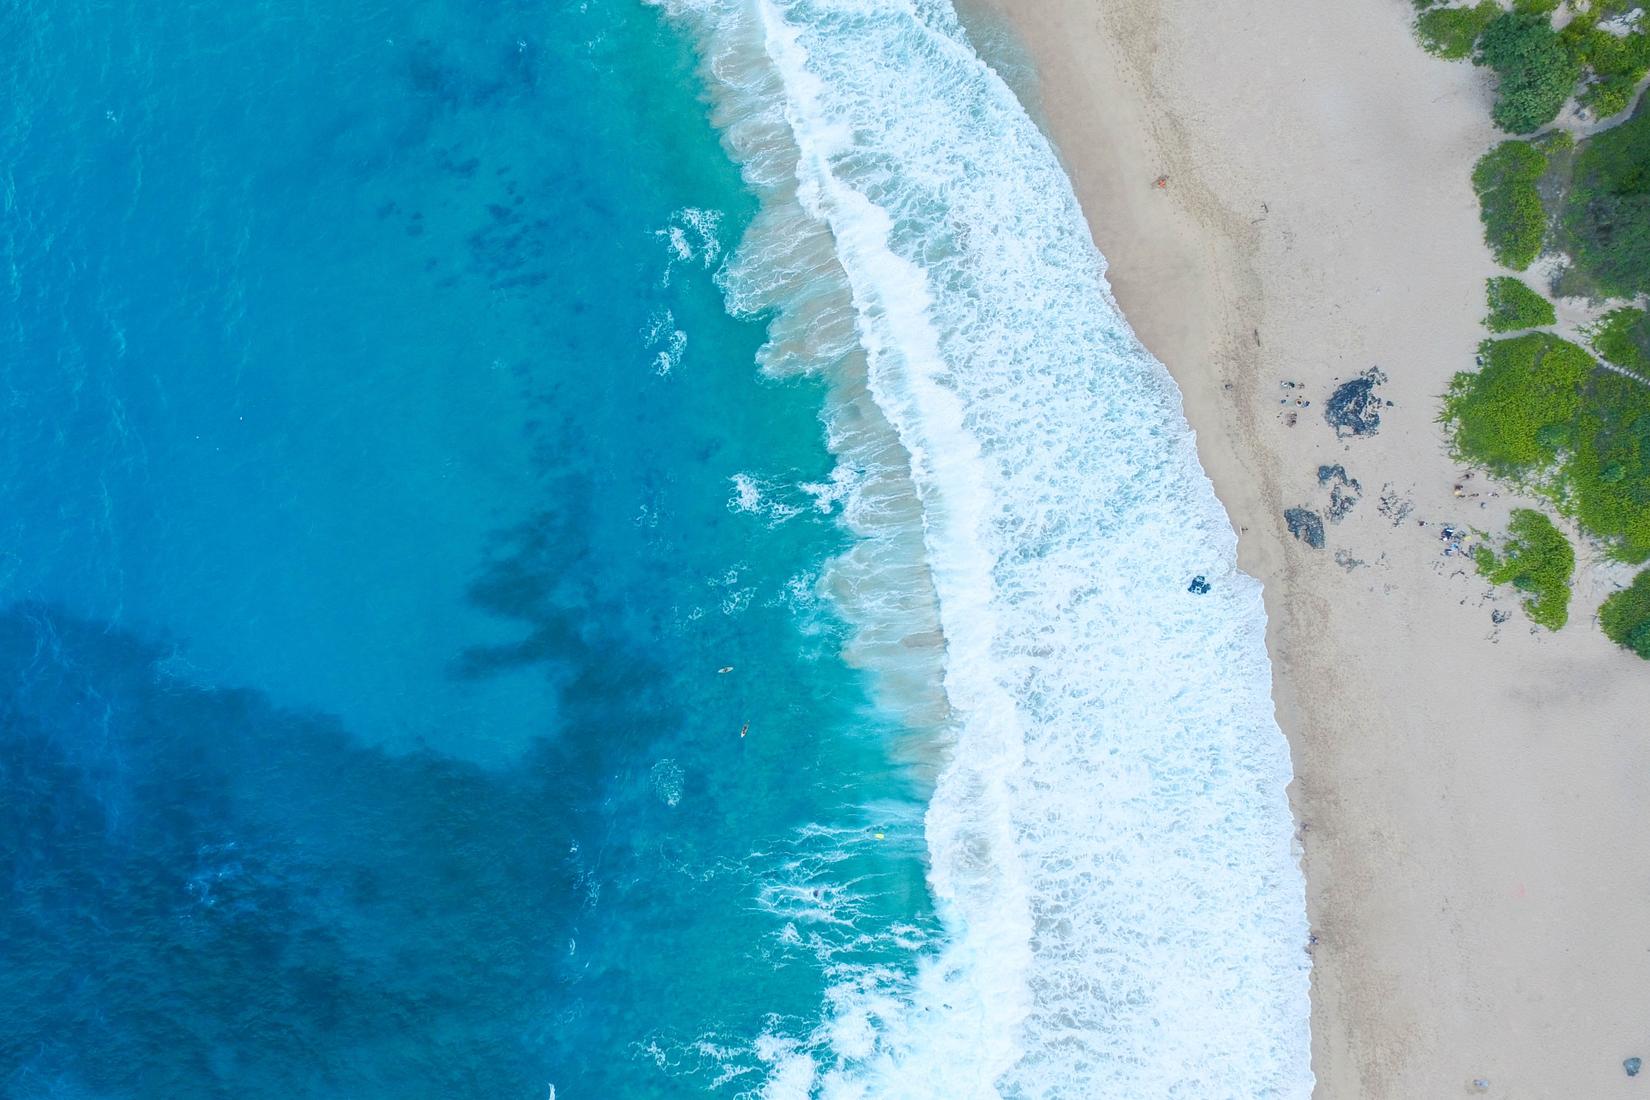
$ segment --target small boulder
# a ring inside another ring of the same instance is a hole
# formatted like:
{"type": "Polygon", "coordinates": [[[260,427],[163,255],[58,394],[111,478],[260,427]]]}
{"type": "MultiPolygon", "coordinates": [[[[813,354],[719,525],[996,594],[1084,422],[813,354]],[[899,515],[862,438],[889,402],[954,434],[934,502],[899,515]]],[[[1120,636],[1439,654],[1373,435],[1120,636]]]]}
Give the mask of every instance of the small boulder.
{"type": "Polygon", "coordinates": [[[1637,1076],[1641,1070],[1642,1066],[1642,1058],[1635,1056],[1624,1059],[1623,1067],[1628,1077],[1637,1076]]]}
{"type": "Polygon", "coordinates": [[[1197,575],[1191,581],[1187,590],[1193,594],[1202,595],[1210,592],[1211,586],[1203,575],[1197,575]]]}

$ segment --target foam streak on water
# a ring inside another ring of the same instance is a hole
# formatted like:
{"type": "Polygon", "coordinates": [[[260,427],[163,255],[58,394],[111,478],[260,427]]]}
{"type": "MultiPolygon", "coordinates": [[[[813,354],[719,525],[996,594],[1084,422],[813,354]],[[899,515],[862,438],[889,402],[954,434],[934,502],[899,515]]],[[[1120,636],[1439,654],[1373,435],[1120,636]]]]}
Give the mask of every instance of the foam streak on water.
{"type": "Polygon", "coordinates": [[[831,381],[830,440],[853,484],[843,514],[862,540],[824,582],[859,630],[853,657],[879,674],[883,703],[902,709],[939,768],[926,822],[932,889],[949,938],[903,985],[846,973],[813,1037],[770,1042],[768,1095],[1003,1097],[1305,1097],[1310,1091],[1304,899],[1287,802],[1288,751],[1273,717],[1259,585],[1235,570],[1235,537],[1200,467],[1174,384],[1130,332],[1104,282],[1103,264],[1053,152],[1000,79],[972,52],[948,6],[911,0],[683,0],[673,8],[700,36],[719,126],[764,206],[723,280],[736,312],[773,311],[766,370],[822,370],[831,381]],[[1200,573],[1214,584],[1206,596],[1187,591],[1200,573]]]}

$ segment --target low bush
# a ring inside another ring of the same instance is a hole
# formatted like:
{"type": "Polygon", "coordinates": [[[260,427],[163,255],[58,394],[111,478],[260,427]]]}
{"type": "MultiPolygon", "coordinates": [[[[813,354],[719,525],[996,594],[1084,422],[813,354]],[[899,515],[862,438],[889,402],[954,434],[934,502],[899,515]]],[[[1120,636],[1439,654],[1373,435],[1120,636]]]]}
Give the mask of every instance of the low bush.
{"type": "Polygon", "coordinates": [[[1632,562],[1650,561],[1650,387],[1598,367],[1586,349],[1547,333],[1540,332],[1484,343],[1482,369],[1457,375],[1444,402],[1444,419],[1452,426],[1454,450],[1460,457],[1551,498],[1587,532],[1608,542],[1613,556],[1632,562]]]}
{"type": "Polygon", "coordinates": [[[1637,81],[1633,78],[1618,76],[1601,77],[1589,84],[1578,98],[1580,103],[1591,111],[1596,118],[1604,119],[1624,111],[1631,105],[1632,97],[1637,81]]]}
{"type": "Polygon", "coordinates": [[[1496,71],[1498,77],[1497,100],[1492,110],[1492,118],[1503,131],[1520,134],[1533,132],[1556,117],[1581,76],[1581,63],[1552,27],[1549,15],[1526,11],[1508,11],[1497,16],[1478,38],[1478,59],[1496,71]]]}
{"type": "Polygon", "coordinates": [[[1559,451],[1569,444],[1569,430],[1579,413],[1582,387],[1594,365],[1585,349],[1547,333],[1534,333],[1509,339],[1488,341],[1481,348],[1484,364],[1479,371],[1457,374],[1444,401],[1444,419],[1453,424],[1455,449],[1464,458],[1503,477],[1524,482],[1540,474],[1556,461],[1559,451]]]}
{"type": "Polygon", "coordinates": [[[1614,364],[1650,377],[1650,313],[1638,308],[1623,307],[1606,314],[1589,332],[1589,338],[1596,351],[1604,358],[1614,364]]]}
{"type": "Polygon", "coordinates": [[[1618,591],[1605,600],[1599,612],[1600,625],[1608,638],[1645,659],[1650,661],[1650,568],[1639,573],[1628,588],[1618,591]]]}
{"type": "Polygon", "coordinates": [[[1650,111],[1643,104],[1628,121],[1593,134],[1579,145],[1575,158],[1571,186],[1564,200],[1560,223],[1564,241],[1579,272],[1593,281],[1604,295],[1627,298],[1650,291],[1650,111]]]}
{"type": "Polygon", "coordinates": [[[1533,622],[1550,630],[1560,630],[1567,622],[1571,580],[1575,561],[1574,551],[1568,540],[1543,513],[1530,509],[1518,509],[1513,512],[1509,523],[1507,540],[1500,554],[1485,546],[1477,548],[1475,559],[1480,572],[1495,584],[1510,583],[1524,594],[1522,601],[1526,613],[1533,622]]]}
{"type": "Polygon", "coordinates": [[[1482,32],[1497,18],[1501,10],[1494,0],[1483,0],[1474,7],[1438,8],[1424,12],[1416,19],[1416,33],[1424,48],[1435,55],[1445,59],[1458,60],[1470,57],[1482,32]]]}
{"type": "Polygon", "coordinates": [[[1480,158],[1473,172],[1472,183],[1480,201],[1481,218],[1485,228],[1485,240],[1498,263],[1514,270],[1524,270],[1535,258],[1541,249],[1546,219],[1537,185],[1547,165],[1547,158],[1540,149],[1525,141],[1510,140],[1503,142],[1480,158]]]}
{"type": "Polygon", "coordinates": [[[1555,307],[1549,301],[1516,277],[1500,276],[1487,279],[1486,292],[1489,313],[1484,323],[1492,332],[1506,332],[1553,325],[1556,321],[1555,307]]]}
{"type": "Polygon", "coordinates": [[[1575,446],[1563,467],[1561,487],[1568,509],[1585,530],[1611,541],[1613,556],[1636,563],[1650,560],[1650,387],[1607,371],[1597,371],[1592,378],[1572,429],[1575,446]]]}
{"type": "Polygon", "coordinates": [[[1650,35],[1641,30],[1622,36],[1597,28],[1598,14],[1590,13],[1575,17],[1559,34],[1567,50],[1591,71],[1591,78],[1578,99],[1600,119],[1619,113],[1630,106],[1633,92],[1638,82],[1650,69],[1650,35]]]}

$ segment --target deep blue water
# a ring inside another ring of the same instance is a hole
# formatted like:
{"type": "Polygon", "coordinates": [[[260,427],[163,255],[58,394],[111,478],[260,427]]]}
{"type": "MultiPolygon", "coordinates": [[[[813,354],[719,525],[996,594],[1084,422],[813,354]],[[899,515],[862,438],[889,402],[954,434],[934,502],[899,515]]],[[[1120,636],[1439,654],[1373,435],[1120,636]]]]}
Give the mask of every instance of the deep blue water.
{"type": "Polygon", "coordinates": [[[753,514],[729,508],[737,473],[780,487],[828,479],[815,384],[761,380],[752,364],[762,326],[728,318],[711,276],[754,208],[705,117],[687,44],[650,9],[629,0],[430,0],[368,5],[20,0],[0,7],[0,933],[0,1094],[9,1097],[381,1097],[690,1095],[756,1085],[752,1036],[816,1022],[826,973],[778,885],[830,895],[851,878],[876,899],[864,922],[928,921],[914,783],[888,760],[889,728],[836,655],[843,629],[811,594],[814,575],[845,538],[828,513],[753,514]],[[812,847],[810,822],[833,828],[833,864],[812,847]]]}

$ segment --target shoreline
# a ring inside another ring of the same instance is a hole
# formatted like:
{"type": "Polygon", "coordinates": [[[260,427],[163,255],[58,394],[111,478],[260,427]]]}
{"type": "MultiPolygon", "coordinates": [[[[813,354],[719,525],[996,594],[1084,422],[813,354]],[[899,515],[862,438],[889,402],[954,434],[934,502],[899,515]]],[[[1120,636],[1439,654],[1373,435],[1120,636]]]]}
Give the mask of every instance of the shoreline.
{"type": "Polygon", "coordinates": [[[1264,583],[1278,720],[1291,744],[1313,948],[1313,1064],[1319,1097],[1458,1095],[1487,1079],[1489,1096],[1628,1095],[1621,1059],[1650,1049],[1650,887],[1636,873],[1650,858],[1635,782],[1650,774],[1650,683],[1639,660],[1608,642],[1592,620],[1599,601],[1631,573],[1607,566],[1581,541],[1571,625],[1557,635],[1531,630],[1511,590],[1492,591],[1436,534],[1443,524],[1499,531],[1522,498],[1451,460],[1435,415],[1451,374],[1473,366],[1486,277],[1498,273],[1485,250],[1469,180],[1473,161],[1496,140],[1483,73],[1430,58],[1410,36],[1411,6],[1398,0],[1354,0],[1327,8],[1304,0],[1274,0],[1262,29],[1249,14],[1174,0],[980,0],[1011,31],[1036,74],[1010,77],[1060,151],[1128,322],[1179,382],[1202,462],[1239,533],[1239,566],[1264,583]],[[1320,414],[1333,387],[1373,367],[1384,372],[1378,432],[1340,438],[1320,414]],[[1282,512],[1298,505],[1324,514],[1330,492],[1316,471],[1340,465],[1362,492],[1319,551],[1291,538],[1282,512]]]}

